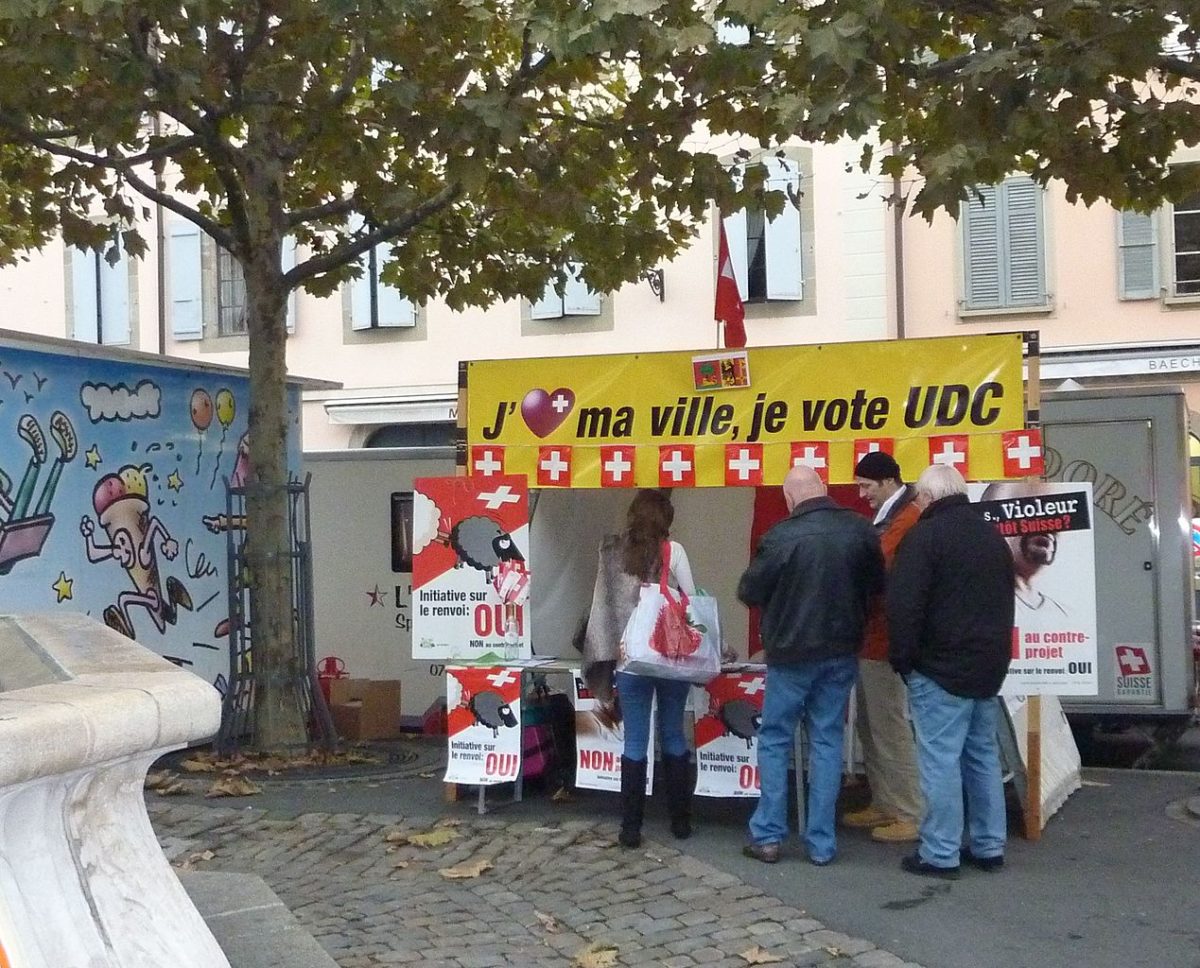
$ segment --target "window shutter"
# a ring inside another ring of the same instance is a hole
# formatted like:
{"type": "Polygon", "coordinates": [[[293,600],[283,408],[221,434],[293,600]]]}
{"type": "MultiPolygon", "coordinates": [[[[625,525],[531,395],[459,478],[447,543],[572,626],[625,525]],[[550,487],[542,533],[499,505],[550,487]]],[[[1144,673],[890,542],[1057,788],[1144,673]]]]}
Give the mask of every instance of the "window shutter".
{"type": "Polygon", "coordinates": [[[169,275],[172,336],[178,340],[197,340],[202,338],[202,276],[201,231],[195,224],[181,218],[171,220],[169,244],[169,275]]]}
{"type": "Polygon", "coordinates": [[[96,256],[94,251],[72,247],[69,249],[71,266],[73,306],[72,313],[72,337],[77,340],[97,344],[99,337],[96,262],[96,256]]]}
{"type": "Polygon", "coordinates": [[[99,258],[100,294],[100,335],[105,345],[128,345],[130,340],[129,271],[129,260],[123,249],[119,249],[118,259],[115,265],[110,265],[101,253],[99,258]]]}
{"type": "Polygon", "coordinates": [[[550,279],[540,298],[530,305],[530,319],[554,319],[561,318],[564,314],[564,300],[555,290],[556,280],[550,279]]]}
{"type": "Polygon", "coordinates": [[[384,263],[395,258],[395,248],[389,244],[376,247],[377,256],[376,269],[376,325],[382,328],[400,328],[416,326],[415,307],[412,301],[406,297],[400,289],[382,282],[378,277],[384,263]]]}
{"type": "Polygon", "coordinates": [[[351,321],[351,328],[355,331],[362,331],[372,328],[371,281],[368,254],[363,254],[358,261],[363,267],[363,273],[360,277],[349,281],[350,291],[351,321]]]}
{"type": "Polygon", "coordinates": [[[714,26],[717,43],[733,46],[748,46],[751,39],[750,29],[747,25],[735,24],[726,19],[720,19],[715,22],[714,26]]]}
{"type": "MultiPolygon", "coordinates": [[[[283,239],[281,254],[281,268],[285,273],[294,268],[297,262],[297,244],[295,238],[289,235],[283,239]]],[[[290,334],[295,333],[296,323],[296,309],[298,294],[298,290],[294,289],[288,293],[286,307],[286,331],[290,334]]]]}
{"type": "Polygon", "coordinates": [[[1002,208],[1007,240],[1005,255],[1008,269],[1008,306],[1040,306],[1045,304],[1045,290],[1044,253],[1041,211],[1041,188],[1030,177],[1009,178],[1003,185],[1002,208]]]}
{"type": "Polygon", "coordinates": [[[801,262],[801,229],[798,205],[800,196],[800,176],[798,163],[775,158],[768,161],[768,188],[773,191],[783,191],[787,197],[782,211],[774,218],[767,221],[765,229],[767,290],[767,299],[798,300],[803,298],[803,284],[801,262]]]}
{"type": "MultiPolygon", "coordinates": [[[[732,266],[740,297],[744,302],[748,297],[748,264],[747,221],[746,210],[742,209],[723,218],[723,222],[732,266]]],[[[740,166],[733,169],[733,178],[740,189],[742,182],[742,170],[740,166]]]]}
{"type": "Polygon", "coordinates": [[[997,212],[998,194],[995,186],[974,186],[963,211],[964,269],[966,309],[996,308],[1001,305],[999,223],[997,212]]]}
{"type": "Polygon", "coordinates": [[[563,299],[563,315],[599,315],[601,311],[601,296],[589,288],[581,275],[582,266],[577,263],[570,263],[567,268],[567,279],[563,299]]]}
{"type": "Polygon", "coordinates": [[[1118,272],[1119,298],[1126,300],[1149,299],[1157,298],[1159,289],[1157,267],[1157,223],[1154,215],[1128,211],[1117,211],[1118,272]]]}

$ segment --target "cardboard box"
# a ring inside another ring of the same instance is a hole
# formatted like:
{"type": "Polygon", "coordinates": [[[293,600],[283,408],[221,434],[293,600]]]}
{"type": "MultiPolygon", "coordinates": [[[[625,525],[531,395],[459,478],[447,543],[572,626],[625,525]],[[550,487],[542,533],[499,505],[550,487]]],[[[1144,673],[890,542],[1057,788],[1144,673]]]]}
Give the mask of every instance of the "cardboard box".
{"type": "Polygon", "coordinates": [[[367,740],[399,738],[402,734],[401,723],[401,680],[377,680],[346,678],[330,680],[330,712],[338,735],[344,740],[367,740]]]}

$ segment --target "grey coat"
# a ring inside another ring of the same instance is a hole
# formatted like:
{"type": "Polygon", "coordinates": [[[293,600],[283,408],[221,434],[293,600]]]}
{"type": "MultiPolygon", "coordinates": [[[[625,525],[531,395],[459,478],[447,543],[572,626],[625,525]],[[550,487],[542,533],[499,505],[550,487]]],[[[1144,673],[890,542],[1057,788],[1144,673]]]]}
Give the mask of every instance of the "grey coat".
{"type": "Polygon", "coordinates": [[[621,637],[640,596],[640,581],[623,570],[621,539],[619,535],[608,535],[601,541],[596,581],[584,639],[582,675],[587,686],[598,701],[608,704],[613,700],[613,673],[618,662],[621,637]]]}

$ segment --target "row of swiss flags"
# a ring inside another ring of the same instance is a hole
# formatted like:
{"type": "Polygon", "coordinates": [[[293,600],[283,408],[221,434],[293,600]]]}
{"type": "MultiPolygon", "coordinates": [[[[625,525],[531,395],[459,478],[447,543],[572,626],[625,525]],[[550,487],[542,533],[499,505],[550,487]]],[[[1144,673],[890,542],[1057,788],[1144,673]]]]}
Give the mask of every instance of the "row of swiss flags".
{"type": "MultiPolygon", "coordinates": [[[[653,448],[622,444],[600,446],[601,487],[634,487],[639,451],[645,460],[648,451],[656,450],[659,487],[690,487],[696,485],[696,447],[713,445],[667,444],[653,448]]],[[[1001,432],[1004,477],[1041,476],[1045,471],[1040,431],[1033,429],[1001,432]]],[[[760,443],[726,443],[724,447],[725,486],[758,486],[763,484],[764,445],[760,443]]],[[[537,447],[536,480],[537,487],[571,487],[574,449],[571,445],[546,445],[537,447]]],[[[965,478],[971,479],[969,435],[937,435],[928,438],[929,463],[954,466],[965,478]]],[[[829,479],[829,440],[810,440],[791,443],[791,464],[811,466],[826,483],[829,479]]],[[[505,474],[505,446],[496,445],[476,445],[471,448],[471,473],[486,477],[505,474]]],[[[895,438],[862,438],[854,441],[854,466],[866,454],[875,451],[894,453],[895,438]]]]}

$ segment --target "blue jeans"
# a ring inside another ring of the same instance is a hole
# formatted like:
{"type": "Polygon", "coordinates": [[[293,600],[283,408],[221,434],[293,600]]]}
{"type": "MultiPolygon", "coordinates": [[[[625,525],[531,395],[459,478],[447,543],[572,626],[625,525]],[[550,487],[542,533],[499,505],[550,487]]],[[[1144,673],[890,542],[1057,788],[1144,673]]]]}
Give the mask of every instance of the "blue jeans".
{"type": "Polygon", "coordinates": [[[907,681],[912,719],[916,736],[918,769],[927,810],[920,826],[919,856],[929,864],[942,867],[957,867],[964,833],[964,791],[966,798],[966,823],[970,850],[975,856],[985,858],[1003,855],[1006,838],[1006,818],[1004,792],[997,736],[999,698],[971,699],[952,695],[927,676],[913,671],[907,681]]]}
{"type": "Polygon", "coordinates": [[[661,753],[670,756],[684,756],[689,750],[683,726],[684,710],[691,686],[689,682],[618,672],[616,678],[624,728],[624,757],[642,762],[647,759],[650,737],[650,727],[653,699],[657,693],[659,736],[661,753]]]}
{"type": "Polygon", "coordinates": [[[749,823],[750,836],[755,844],[778,843],[787,837],[788,769],[796,728],[803,715],[807,727],[809,751],[805,844],[811,859],[819,863],[830,861],[836,852],[835,811],[841,784],[845,710],[857,673],[857,658],[849,656],[794,664],[768,666],[758,746],[761,792],[759,803],[749,823]]]}

